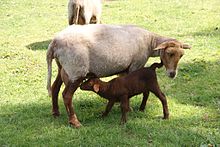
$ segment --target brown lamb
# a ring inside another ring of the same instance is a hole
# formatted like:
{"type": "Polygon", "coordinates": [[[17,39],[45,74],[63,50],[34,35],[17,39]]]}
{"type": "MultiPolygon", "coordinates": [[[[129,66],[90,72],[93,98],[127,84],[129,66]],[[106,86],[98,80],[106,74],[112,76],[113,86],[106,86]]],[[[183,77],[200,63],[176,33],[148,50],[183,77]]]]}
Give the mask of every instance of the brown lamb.
{"type": "Polygon", "coordinates": [[[106,109],[102,115],[102,117],[107,116],[115,102],[120,102],[121,109],[122,115],[121,120],[121,124],[126,123],[127,119],[126,113],[129,111],[129,98],[138,94],[144,93],[143,94],[143,99],[139,109],[140,111],[144,111],[148,97],[150,92],[154,93],[160,100],[162,102],[163,110],[163,115],[164,113],[163,119],[168,119],[169,115],[168,107],[166,98],[165,96],[160,89],[157,79],[156,72],[156,68],[159,68],[163,66],[163,65],[162,61],[161,63],[155,63],[150,66],[151,67],[142,68],[127,75],[120,77],[115,78],[111,80],[108,82],[104,82],[102,81],[98,78],[92,78],[81,84],[80,88],[83,90],[93,91],[102,97],[108,99],[109,101],[107,105],[106,109]]]}

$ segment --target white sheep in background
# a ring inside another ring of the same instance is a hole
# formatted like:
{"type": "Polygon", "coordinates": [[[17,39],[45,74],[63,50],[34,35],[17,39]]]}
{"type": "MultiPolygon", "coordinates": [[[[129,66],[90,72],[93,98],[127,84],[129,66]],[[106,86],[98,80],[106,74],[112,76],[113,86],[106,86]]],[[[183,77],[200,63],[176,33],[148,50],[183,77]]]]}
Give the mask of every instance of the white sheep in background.
{"type": "Polygon", "coordinates": [[[82,25],[92,23],[100,23],[101,14],[102,10],[102,5],[101,0],[69,0],[68,7],[68,15],[69,25],[76,24],[80,24],[82,25]]]}

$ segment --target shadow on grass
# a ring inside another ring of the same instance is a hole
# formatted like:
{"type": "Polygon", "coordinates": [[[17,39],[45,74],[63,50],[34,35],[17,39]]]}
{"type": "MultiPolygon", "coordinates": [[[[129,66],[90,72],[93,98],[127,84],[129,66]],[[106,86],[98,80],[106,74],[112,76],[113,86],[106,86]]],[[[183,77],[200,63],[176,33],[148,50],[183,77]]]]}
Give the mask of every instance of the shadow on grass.
{"type": "Polygon", "coordinates": [[[51,41],[52,40],[46,40],[44,41],[32,43],[26,46],[28,49],[33,50],[47,50],[48,46],[51,41]]]}
{"type": "MultiPolygon", "coordinates": [[[[80,144],[85,147],[89,142],[91,146],[96,146],[96,140],[100,140],[98,142],[110,145],[115,143],[122,144],[131,143],[138,144],[138,140],[141,146],[147,143],[155,145],[166,144],[174,144],[181,143],[178,145],[196,145],[212,143],[210,144],[216,144],[217,138],[210,136],[192,128],[204,122],[199,118],[194,119],[194,116],[188,118],[184,117],[165,121],[154,117],[144,117],[146,112],[136,112],[136,111],[129,113],[128,122],[127,124],[123,126],[119,125],[120,115],[120,109],[114,110],[104,120],[96,117],[99,113],[98,109],[102,104],[96,100],[84,100],[82,106],[82,101],[76,101],[74,106],[78,113],[77,114],[81,122],[84,126],[79,129],[75,129],[68,127],[66,114],[62,105],[61,108],[61,117],[54,119],[49,112],[51,108],[47,103],[43,104],[35,104],[11,106],[3,108],[3,110],[8,110],[0,114],[1,120],[1,125],[4,125],[4,131],[0,133],[3,140],[2,144],[8,145],[13,144],[21,145],[29,143],[38,145],[45,144],[49,145],[54,143],[54,139],[56,144],[63,143],[70,141],[75,140],[74,144],[80,144]],[[183,121],[185,126],[182,127],[183,121]],[[7,114],[10,110],[14,110],[7,114]],[[121,140],[117,140],[120,136],[121,140]]],[[[204,127],[209,129],[209,124],[204,127]]]]}
{"type": "Polygon", "coordinates": [[[220,28],[218,27],[214,27],[206,30],[201,30],[203,31],[193,33],[193,36],[209,36],[220,37],[220,28]]]}
{"type": "Polygon", "coordinates": [[[215,25],[217,26],[212,26],[212,27],[201,30],[197,32],[192,32],[189,34],[184,34],[180,36],[185,36],[190,35],[195,37],[196,36],[209,36],[218,37],[219,39],[220,35],[220,26],[219,26],[215,25]]]}
{"type": "MultiPolygon", "coordinates": [[[[173,97],[183,104],[188,104],[197,106],[201,106],[208,107],[214,109],[219,107],[220,103],[220,82],[218,78],[219,77],[220,69],[220,57],[219,60],[213,61],[213,62],[202,59],[194,60],[193,63],[186,63],[179,66],[179,71],[178,76],[167,91],[173,97]]],[[[166,83],[161,83],[164,85],[168,85],[170,84],[168,80],[164,82],[166,83]]]]}

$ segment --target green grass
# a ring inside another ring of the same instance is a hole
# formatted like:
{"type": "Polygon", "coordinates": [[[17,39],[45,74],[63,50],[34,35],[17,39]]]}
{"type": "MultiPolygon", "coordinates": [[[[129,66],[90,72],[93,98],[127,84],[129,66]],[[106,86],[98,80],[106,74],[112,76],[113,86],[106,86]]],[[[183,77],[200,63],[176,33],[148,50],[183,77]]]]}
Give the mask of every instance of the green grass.
{"type": "MultiPolygon", "coordinates": [[[[73,102],[77,115],[83,126],[79,129],[75,129],[69,126],[67,122],[67,117],[61,95],[59,97],[59,102],[61,114],[60,118],[54,119],[51,114],[51,100],[48,96],[46,89],[46,64],[45,56],[48,45],[54,34],[67,26],[67,1],[59,0],[55,1],[49,0],[40,0],[36,1],[32,0],[0,0],[0,7],[0,93],[0,146],[170,146],[220,146],[220,140],[220,29],[220,0],[201,1],[195,0],[183,0],[179,1],[173,0],[161,1],[133,0],[124,0],[104,1],[103,8],[102,22],[112,24],[135,24],[162,35],[173,37],[192,45],[192,50],[187,50],[179,65],[179,70],[178,77],[173,80],[167,78],[163,69],[158,70],[158,77],[162,90],[166,94],[170,111],[170,119],[165,121],[159,118],[162,114],[162,107],[160,102],[154,95],[150,95],[147,107],[144,113],[137,111],[141,101],[141,95],[135,97],[131,99],[131,105],[134,110],[128,114],[128,123],[123,126],[119,125],[121,113],[118,105],[114,106],[113,109],[107,118],[103,119],[99,118],[101,111],[105,109],[106,101],[93,93],[78,90],[73,98],[73,102]]],[[[160,59],[150,59],[147,65],[160,59]]],[[[56,67],[54,63],[53,76],[56,74],[56,67]]]]}

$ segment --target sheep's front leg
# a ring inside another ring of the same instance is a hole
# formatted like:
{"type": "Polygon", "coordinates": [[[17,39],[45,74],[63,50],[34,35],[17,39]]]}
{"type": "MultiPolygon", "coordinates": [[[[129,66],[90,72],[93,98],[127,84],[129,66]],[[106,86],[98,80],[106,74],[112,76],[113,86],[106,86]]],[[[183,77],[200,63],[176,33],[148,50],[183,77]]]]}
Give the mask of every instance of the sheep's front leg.
{"type": "Polygon", "coordinates": [[[65,88],[63,92],[63,96],[64,102],[68,116],[69,116],[69,123],[76,127],[77,128],[79,128],[81,125],[79,121],[78,120],[73,108],[72,101],[72,97],[74,93],[82,81],[82,79],[80,79],[76,80],[76,81],[72,83],[73,82],[69,81],[65,88]]]}
{"type": "Polygon", "coordinates": [[[142,102],[140,106],[139,111],[144,111],[146,106],[147,101],[149,96],[149,91],[143,93],[143,97],[142,102]]]}
{"type": "Polygon", "coordinates": [[[111,110],[115,102],[114,100],[109,100],[109,101],[104,112],[103,111],[102,117],[104,117],[108,115],[108,114],[111,110]]]}
{"type": "Polygon", "coordinates": [[[60,89],[61,86],[63,82],[61,78],[61,75],[59,67],[58,69],[58,73],[56,78],[52,86],[52,113],[54,117],[58,116],[60,115],[58,103],[58,96],[60,89]]]}
{"type": "Polygon", "coordinates": [[[121,118],[121,122],[119,123],[123,124],[127,122],[127,115],[125,114],[129,111],[129,107],[128,104],[129,106],[128,102],[129,100],[127,95],[125,95],[120,98],[121,102],[121,106],[120,104],[121,108],[122,115],[121,118]]]}

